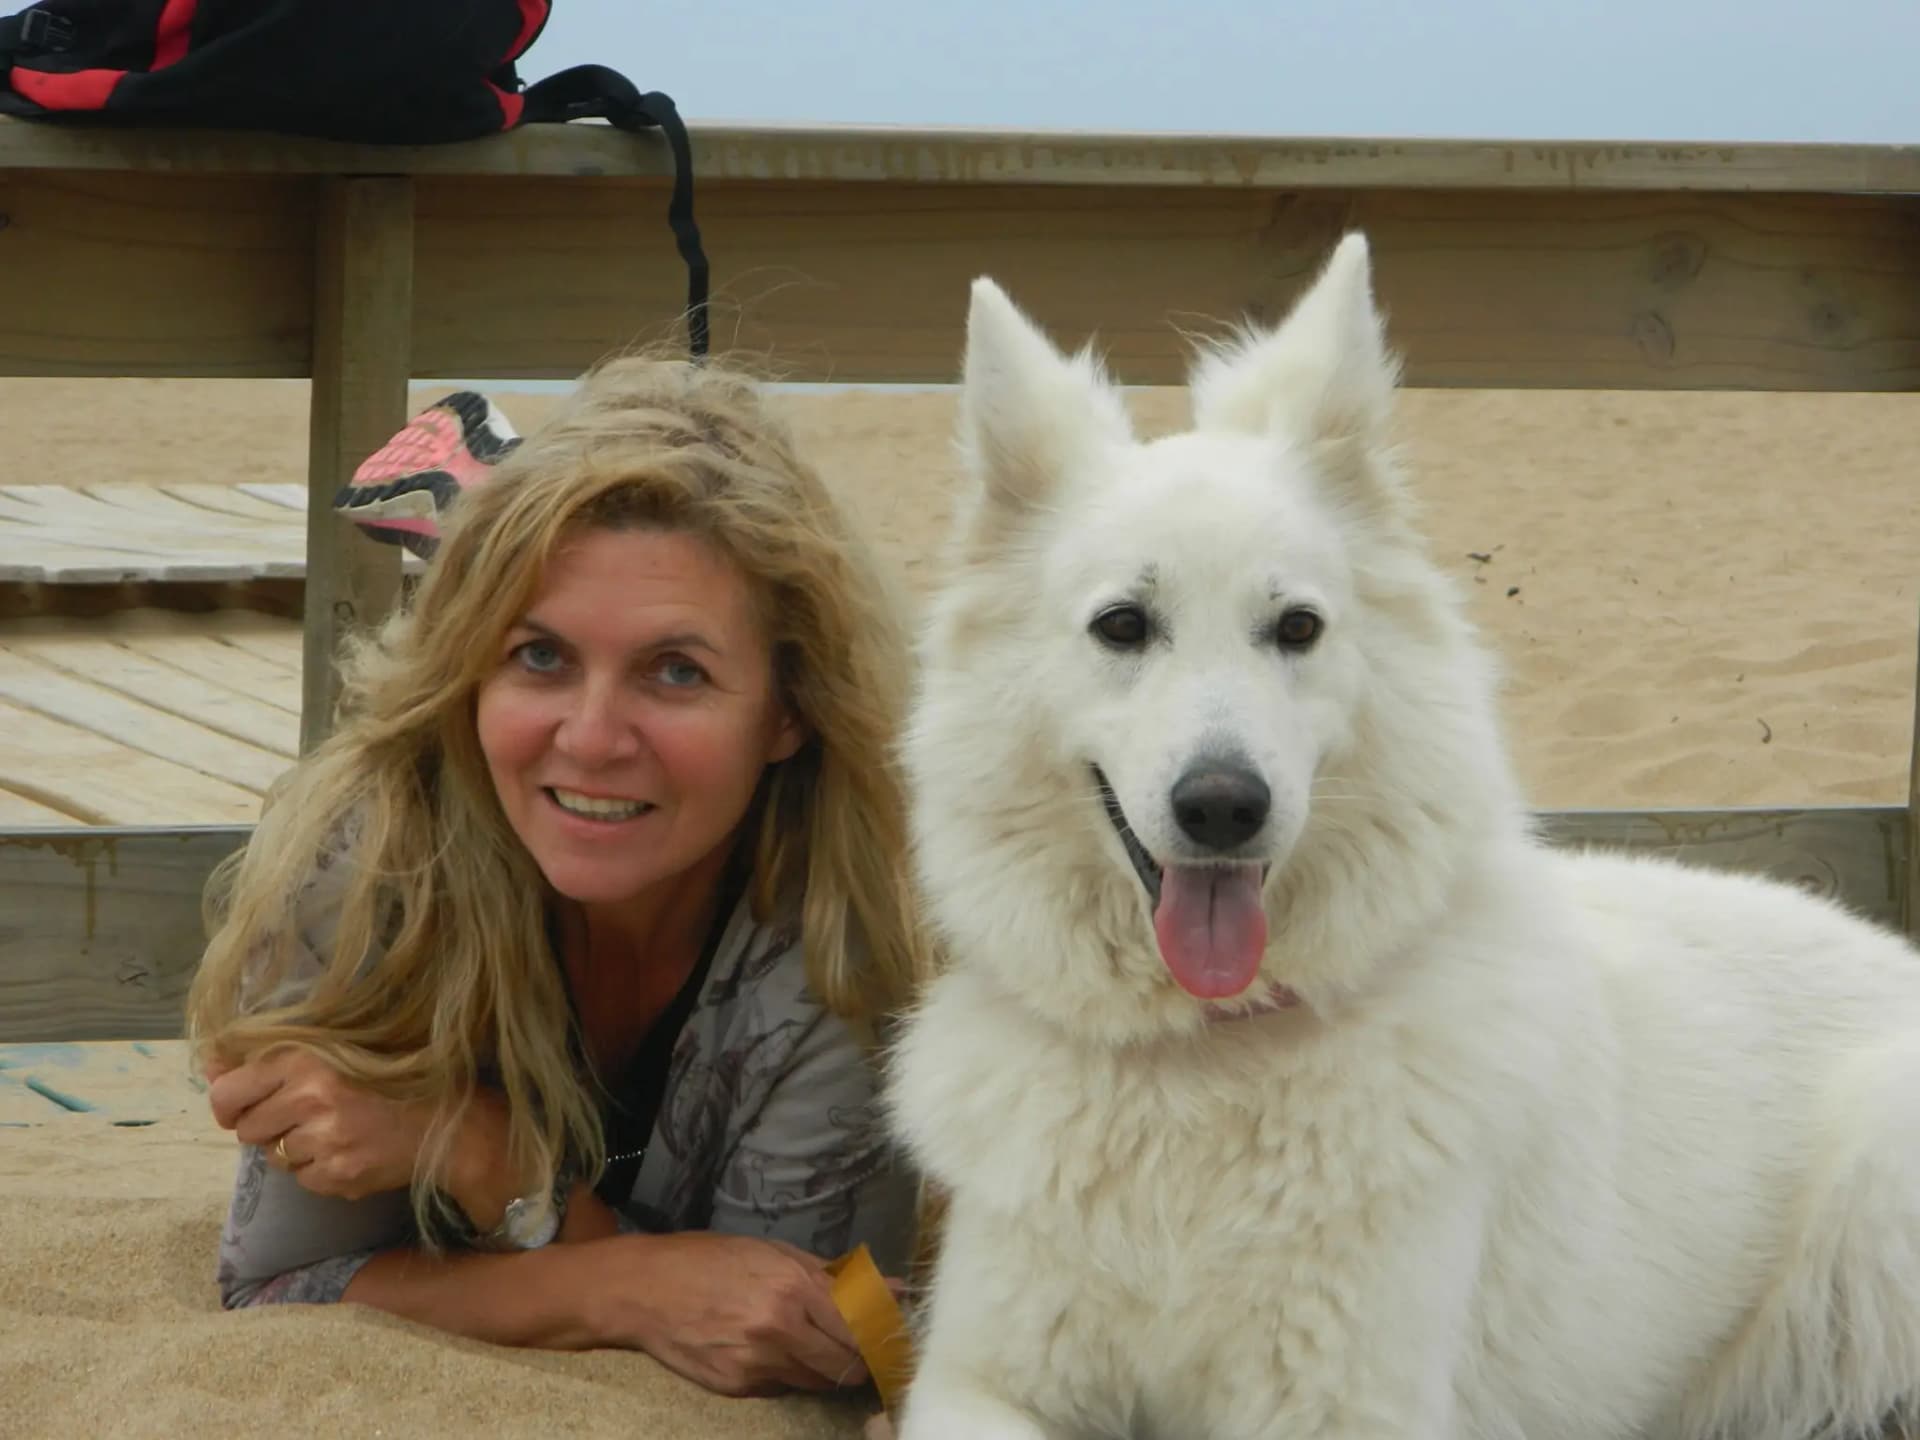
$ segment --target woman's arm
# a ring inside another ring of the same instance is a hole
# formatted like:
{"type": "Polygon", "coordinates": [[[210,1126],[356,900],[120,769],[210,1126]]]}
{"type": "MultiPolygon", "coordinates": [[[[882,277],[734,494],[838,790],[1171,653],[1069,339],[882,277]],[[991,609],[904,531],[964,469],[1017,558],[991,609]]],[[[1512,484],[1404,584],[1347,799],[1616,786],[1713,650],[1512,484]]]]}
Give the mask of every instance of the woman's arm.
{"type": "Polygon", "coordinates": [[[433,1259],[405,1249],[377,1255],[358,1269],[342,1298],[448,1331],[496,1344],[559,1349],[620,1348],[646,1351],[675,1371],[721,1394],[748,1395],[788,1388],[818,1391],[866,1383],[867,1374],[817,1258],[774,1241],[699,1232],[662,1235],[624,1234],[510,1254],[453,1253],[433,1259]]]}
{"type": "Polygon", "coordinates": [[[532,1251],[496,1253],[453,1251],[430,1257],[410,1246],[376,1253],[356,1268],[338,1299],[375,1308],[447,1331],[498,1344],[560,1349],[598,1348],[617,1344],[600,1303],[613,1261],[630,1258],[609,1253],[608,1241],[619,1238],[614,1213],[582,1185],[570,1196],[565,1224],[555,1242],[532,1251]]]}
{"type": "MultiPolygon", "coordinates": [[[[263,1065],[259,1079],[231,1071],[216,1083],[215,1115],[246,1141],[221,1242],[218,1271],[223,1303],[229,1308],[264,1303],[336,1302],[376,1253],[410,1249],[416,1237],[408,1188],[420,1119],[387,1119],[385,1112],[403,1107],[354,1093],[312,1056],[294,1055],[263,1065]],[[273,1160],[272,1139],[297,1114],[291,1154],[304,1163],[286,1164],[273,1160]]],[[[522,1188],[507,1160],[508,1127],[504,1103],[488,1092],[468,1106],[453,1148],[445,1190],[478,1233],[491,1232],[522,1188]]],[[[611,1236],[621,1228],[618,1216],[583,1185],[571,1194],[558,1242],[571,1243],[611,1236]]]]}

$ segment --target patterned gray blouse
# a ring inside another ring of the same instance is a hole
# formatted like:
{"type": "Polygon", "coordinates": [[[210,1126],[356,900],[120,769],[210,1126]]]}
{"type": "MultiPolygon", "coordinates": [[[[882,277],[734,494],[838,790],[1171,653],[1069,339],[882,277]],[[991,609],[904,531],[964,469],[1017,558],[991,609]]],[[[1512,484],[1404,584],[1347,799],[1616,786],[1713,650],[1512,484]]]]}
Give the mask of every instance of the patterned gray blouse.
{"type": "MultiPolygon", "coordinates": [[[[865,1241],[884,1273],[901,1274],[911,1247],[915,1185],[886,1140],[877,1100],[878,1072],[853,1030],[812,995],[806,982],[796,923],[758,924],[742,898],[726,921],[703,983],[675,1044],[656,1120],[629,1196],[615,1206],[623,1229],[658,1233],[701,1229],[780,1239],[827,1258],[865,1241]]],[[[266,1163],[264,1150],[242,1146],[233,1195],[219,1245],[217,1279],[227,1308],[273,1303],[338,1301],[358,1269],[379,1251],[411,1244],[416,1237],[405,1191],[351,1201],[315,1195],[266,1163]]],[[[303,895],[303,940],[317,968],[331,938],[325,904],[316,912],[303,895]]]]}

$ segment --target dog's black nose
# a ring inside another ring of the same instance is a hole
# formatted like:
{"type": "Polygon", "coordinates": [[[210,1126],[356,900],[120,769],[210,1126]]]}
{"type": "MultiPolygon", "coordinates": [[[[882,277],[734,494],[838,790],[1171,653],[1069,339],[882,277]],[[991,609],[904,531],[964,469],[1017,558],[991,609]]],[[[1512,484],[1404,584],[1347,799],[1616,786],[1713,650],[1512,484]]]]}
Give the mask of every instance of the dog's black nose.
{"type": "Polygon", "coordinates": [[[1176,819],[1182,831],[1198,844],[1212,850],[1225,851],[1243,844],[1260,830],[1270,812],[1270,788],[1259,775],[1239,764],[1207,763],[1192,768],[1174,785],[1171,796],[1176,819]]]}

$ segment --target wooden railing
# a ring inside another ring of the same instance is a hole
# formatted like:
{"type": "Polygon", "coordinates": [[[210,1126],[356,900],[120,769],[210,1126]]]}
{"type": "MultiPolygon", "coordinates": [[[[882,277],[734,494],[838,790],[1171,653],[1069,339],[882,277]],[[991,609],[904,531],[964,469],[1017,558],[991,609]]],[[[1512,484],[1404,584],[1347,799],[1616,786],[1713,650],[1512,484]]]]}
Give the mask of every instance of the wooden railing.
{"type": "MultiPolygon", "coordinates": [[[[1176,326],[1278,314],[1345,228],[1370,232],[1381,298],[1411,386],[1907,391],[1920,386],[1920,148],[1347,141],[706,126],[695,133],[699,215],[716,271],[715,344],[753,352],[796,381],[946,382],[956,375],[968,280],[990,272],[1063,340],[1097,332],[1112,370],[1125,383],[1179,383],[1185,355],[1176,326]]],[[[663,147],[598,126],[538,127],[474,144],[390,150],[224,134],[65,130],[0,120],[0,375],[313,377],[303,744],[322,734],[338,688],[331,657],[343,631],[381,615],[397,592],[396,552],[360,540],[327,507],[338,481],[405,420],[412,377],[567,378],[624,345],[673,333],[685,277],[663,222],[669,167],[663,147]]],[[[199,945],[198,898],[207,870],[244,832],[47,830],[0,835],[0,1039],[170,1035],[199,945]]],[[[1789,876],[1912,929],[1920,852],[1909,805],[1789,811],[1584,812],[1543,817],[1557,840],[1624,844],[1789,876]]]]}

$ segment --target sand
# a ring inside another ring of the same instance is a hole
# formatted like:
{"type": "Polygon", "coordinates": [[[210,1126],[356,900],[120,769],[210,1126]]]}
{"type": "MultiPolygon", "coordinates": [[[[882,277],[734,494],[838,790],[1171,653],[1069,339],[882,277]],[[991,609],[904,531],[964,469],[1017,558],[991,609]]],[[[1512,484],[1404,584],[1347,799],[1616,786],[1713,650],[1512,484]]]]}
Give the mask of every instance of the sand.
{"type": "MultiPolygon", "coordinates": [[[[1913,717],[1920,532],[1914,473],[1920,397],[1417,392],[1404,397],[1404,441],[1438,556],[1467,585],[1473,613],[1507,666],[1506,718],[1518,762],[1537,803],[1552,807],[1904,803],[1913,717]]],[[[263,1434],[758,1436],[857,1433],[857,1416],[802,1403],[714,1402],[639,1357],[523,1355],[451,1340],[353,1308],[222,1315],[214,1304],[210,1260],[233,1154],[191,1091],[121,1059],[119,1078],[87,1072],[111,1102],[107,1116],[58,1114],[0,1079],[1,1123],[0,1165],[0,1436],[263,1434]],[[153,1121],[116,1129],[112,1115],[153,1121]]],[[[12,381],[0,385],[6,482],[283,480],[304,475],[305,388],[274,382],[12,381]]],[[[804,442],[915,594],[927,583],[932,545],[948,511],[950,394],[853,394],[783,399],[804,442]]],[[[1145,429],[1174,424],[1185,404],[1177,392],[1133,396],[1145,429]]],[[[509,414],[531,424],[548,401],[503,395],[509,414]]]]}
{"type": "Polygon", "coordinates": [[[747,1440],[831,1440],[858,1436],[870,1407],[859,1398],[740,1401],[711,1396],[637,1353],[560,1354],[511,1350],[451,1337],[359,1307],[271,1307],[228,1314],[220,1311],[212,1284],[214,1250],[236,1153],[233,1139],[206,1119],[204,1100],[185,1080],[184,1046],[153,1043],[141,1054],[126,1046],[0,1046],[0,1379],[0,1436],[10,1440],[161,1440],[205,1436],[342,1437],[603,1437],[607,1440],[679,1440],[722,1435],[747,1440]],[[93,1114],[61,1113],[19,1082],[27,1074],[100,1107],[93,1114]]]}
{"type": "MultiPolygon", "coordinates": [[[[1471,587],[1473,614],[1507,666],[1506,718],[1519,765],[1537,803],[1551,807],[1904,802],[1912,725],[1920,548],[1914,453],[1920,441],[1920,396],[1412,391],[1404,396],[1402,433],[1438,556],[1471,587]]],[[[305,386],[283,382],[13,380],[0,385],[6,480],[84,484],[108,481],[283,480],[304,476],[305,386]]],[[[798,434],[913,590],[925,583],[950,494],[950,393],[854,393],[784,397],[798,434]]],[[[1132,397],[1144,429],[1166,428],[1185,414],[1180,391],[1146,391],[1132,397]]],[[[552,402],[544,396],[500,395],[515,422],[531,426],[552,402]]],[[[421,405],[448,387],[422,386],[421,405]]]]}

